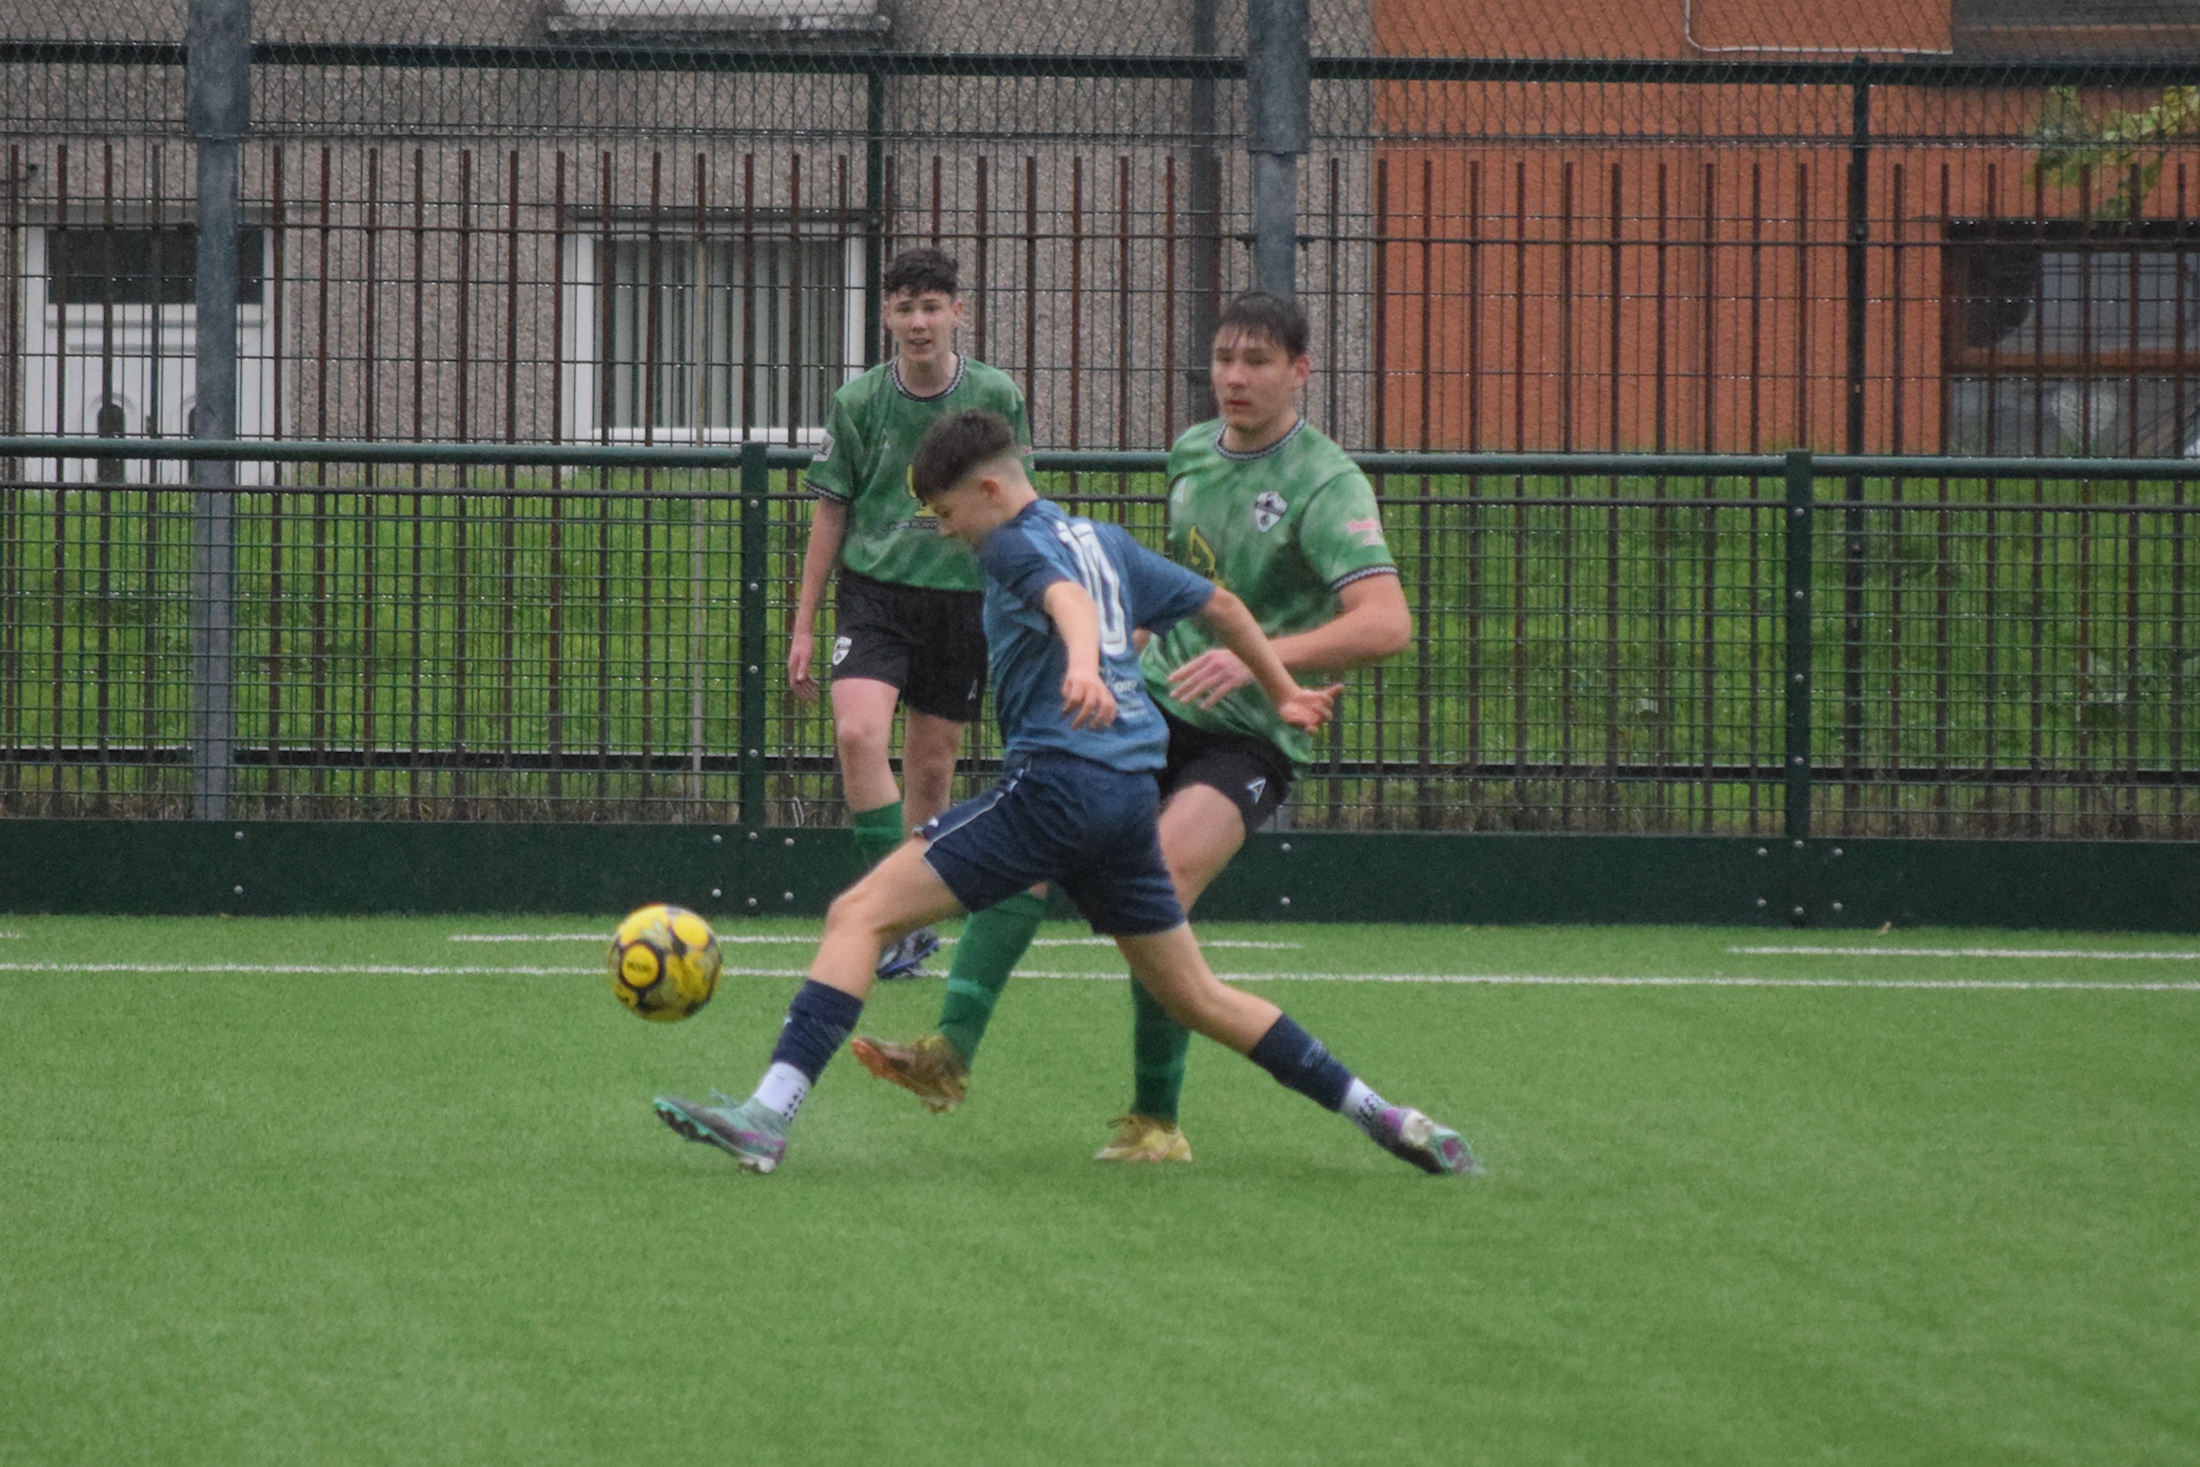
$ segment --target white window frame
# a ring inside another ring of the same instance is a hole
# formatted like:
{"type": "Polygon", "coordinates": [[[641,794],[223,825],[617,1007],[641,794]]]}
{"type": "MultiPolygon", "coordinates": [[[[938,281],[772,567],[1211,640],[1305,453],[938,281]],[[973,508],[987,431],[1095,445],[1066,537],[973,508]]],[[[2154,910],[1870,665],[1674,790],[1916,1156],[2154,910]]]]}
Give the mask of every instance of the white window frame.
{"type": "MultiPolygon", "coordinates": [[[[126,406],[125,437],[185,437],[195,398],[196,306],[190,303],[60,304],[51,293],[51,236],[55,231],[96,232],[98,226],[48,223],[26,229],[21,283],[24,330],[20,420],[31,433],[53,433],[59,405],[66,436],[97,437],[99,367],[111,309],[116,393],[126,406]],[[146,407],[154,407],[152,426],[146,422],[146,407]]],[[[241,304],[238,311],[236,437],[274,438],[278,404],[266,298],[282,284],[272,273],[270,236],[262,231],[262,302],[241,304]]],[[[190,465],[180,461],[125,460],[126,482],[187,483],[190,465]]],[[[55,460],[52,476],[63,483],[95,483],[101,464],[93,459],[55,460]]],[[[272,466],[263,461],[237,464],[238,483],[270,483],[272,466]]]]}
{"type": "MultiPolygon", "coordinates": [[[[815,447],[825,438],[825,425],[756,424],[745,432],[739,428],[691,428],[608,427],[599,421],[603,373],[609,369],[601,329],[604,243],[648,239],[646,231],[618,227],[609,232],[570,234],[565,242],[565,321],[560,350],[560,425],[564,441],[579,443],[735,444],[746,440],[815,447]]],[[[852,234],[843,239],[842,383],[853,380],[864,372],[864,239],[852,234]]],[[[728,242],[726,234],[660,233],[659,240],[701,247],[728,242]]],[[[833,238],[810,233],[804,239],[833,238]]]]}
{"type": "Polygon", "coordinates": [[[754,19],[781,21],[802,21],[820,24],[871,17],[878,13],[878,0],[563,0],[561,7],[563,14],[615,20],[624,19],[680,17],[754,19]]]}

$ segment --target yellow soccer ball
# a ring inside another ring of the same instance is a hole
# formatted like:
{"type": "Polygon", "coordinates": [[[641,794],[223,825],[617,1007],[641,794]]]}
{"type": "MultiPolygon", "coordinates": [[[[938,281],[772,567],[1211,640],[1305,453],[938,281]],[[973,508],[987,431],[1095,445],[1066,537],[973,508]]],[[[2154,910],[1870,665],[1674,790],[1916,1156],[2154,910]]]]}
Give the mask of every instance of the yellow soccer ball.
{"type": "Polygon", "coordinates": [[[621,1003],[644,1019],[665,1023],[689,1018],[715,994],[722,967],[721,947],[712,929],[702,917],[686,909],[655,903],[633,912],[617,926],[607,955],[612,990],[621,1003]]]}

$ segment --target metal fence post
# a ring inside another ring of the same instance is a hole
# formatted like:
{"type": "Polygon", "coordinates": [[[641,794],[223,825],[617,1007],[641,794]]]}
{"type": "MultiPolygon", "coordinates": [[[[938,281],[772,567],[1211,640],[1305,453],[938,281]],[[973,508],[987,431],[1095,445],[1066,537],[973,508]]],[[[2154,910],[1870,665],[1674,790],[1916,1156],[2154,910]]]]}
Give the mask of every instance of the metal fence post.
{"type": "Polygon", "coordinates": [[[766,443],[751,440],[742,445],[740,473],[740,538],[739,663],[740,673],[738,787],[741,823],[753,829],[765,824],[765,772],[763,754],[765,740],[766,586],[769,472],[766,443]]]}
{"type": "Polygon", "coordinates": [[[877,365],[882,349],[882,305],[879,285],[885,269],[884,245],[888,224],[885,214],[884,185],[887,76],[883,68],[875,65],[865,74],[865,133],[864,229],[863,252],[865,278],[862,291],[864,305],[863,366],[877,365]]]}
{"type": "MultiPolygon", "coordinates": [[[[190,0],[187,38],[187,113],[197,152],[197,230],[195,276],[195,379],[191,437],[224,441],[235,436],[237,399],[238,215],[240,143],[250,124],[250,0],[190,0]]],[[[190,623],[192,651],[193,814],[199,819],[227,819],[233,757],[234,463],[194,459],[191,470],[194,498],[190,623]]]]}
{"type": "MultiPolygon", "coordinates": [[[[1871,62],[1859,57],[1852,97],[1852,134],[1848,185],[1846,263],[1846,452],[1858,455],[1866,453],[1866,409],[1869,212],[1871,62]]],[[[1841,727],[1841,756],[1844,784],[1843,813],[1846,820],[1857,796],[1854,783],[1863,754],[1865,601],[1867,570],[1863,476],[1852,474],[1846,479],[1843,574],[1843,701],[1841,727]]]]}
{"type": "MultiPolygon", "coordinates": [[[[1203,72],[1190,83],[1188,129],[1191,139],[1187,196],[1191,287],[1187,304],[1185,351],[1186,420],[1196,422],[1216,415],[1211,389],[1211,349],[1220,292],[1221,230],[1218,178],[1216,82],[1212,73],[1203,72]]],[[[1213,59],[1218,49],[1214,0],[1191,0],[1191,50],[1195,56],[1213,59]]]]}
{"type": "Polygon", "coordinates": [[[1811,584],[1814,472],[1811,453],[1796,450],[1786,455],[1784,529],[1786,564],[1784,608],[1786,639],[1783,685],[1785,697],[1785,834],[1792,842],[1808,841],[1811,833],[1811,666],[1813,649],[1811,584]]]}
{"type": "Polygon", "coordinates": [[[1309,0],[1251,0],[1248,18],[1247,98],[1255,251],[1255,280],[1258,288],[1285,297],[1295,296],[1297,164],[1310,141],[1309,0]]]}

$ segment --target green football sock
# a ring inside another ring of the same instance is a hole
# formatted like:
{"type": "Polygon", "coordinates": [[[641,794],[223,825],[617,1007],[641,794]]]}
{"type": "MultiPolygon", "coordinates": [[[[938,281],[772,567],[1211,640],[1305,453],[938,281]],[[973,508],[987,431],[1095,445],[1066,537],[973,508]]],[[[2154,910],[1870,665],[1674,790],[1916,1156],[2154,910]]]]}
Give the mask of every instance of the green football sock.
{"type": "Polygon", "coordinates": [[[876,865],[895,849],[905,837],[903,807],[900,800],[873,810],[854,813],[852,817],[855,844],[866,869],[876,865]]]}
{"type": "Polygon", "coordinates": [[[939,1031],[968,1063],[973,1061],[1003,987],[1030,945],[1045,911],[1045,900],[1024,891],[990,908],[969,915],[955,948],[938,1025],[939,1031]]]}
{"type": "Polygon", "coordinates": [[[1131,987],[1135,1013],[1134,1032],[1134,1064],[1135,1086],[1132,1112],[1172,1124],[1176,1124],[1190,1038],[1190,1032],[1166,1013],[1161,1004],[1134,980],[1131,987]]]}

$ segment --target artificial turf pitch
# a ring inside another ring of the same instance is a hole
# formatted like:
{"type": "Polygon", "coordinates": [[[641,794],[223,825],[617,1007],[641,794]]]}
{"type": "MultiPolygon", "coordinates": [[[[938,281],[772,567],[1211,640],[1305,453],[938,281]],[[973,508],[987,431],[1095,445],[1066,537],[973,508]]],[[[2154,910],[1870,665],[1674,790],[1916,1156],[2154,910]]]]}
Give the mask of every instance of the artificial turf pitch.
{"type": "MultiPolygon", "coordinates": [[[[1121,982],[1026,978],[1010,987],[965,1108],[938,1119],[842,1057],[810,1100],[782,1171],[757,1179],[657,1124],[654,1091],[748,1090],[795,979],[738,973],[693,1023],[647,1026],[617,1009],[585,941],[452,943],[451,936],[609,930],[605,915],[581,919],[191,920],[0,919],[0,1462],[13,1463],[1287,1463],[2159,1463],[2200,1461],[2200,961],[1924,955],[1925,948],[2200,952],[2193,940],[1903,932],[1885,937],[1666,929],[1209,927],[1206,937],[1301,946],[1216,949],[1217,967],[1251,973],[1834,980],[1840,987],[1266,981],[1261,985],[1383,1091],[1459,1125],[1490,1167],[1474,1182],[1423,1177],[1218,1048],[1196,1040],[1185,1109],[1193,1166],[1110,1169],[1087,1160],[1128,1093],[1128,1001],[1121,982]],[[1860,956],[1736,952],[1781,944],[1870,948],[1860,956]],[[381,973],[235,971],[257,965],[440,969],[381,973]]],[[[937,1011],[938,980],[880,987],[865,1029],[910,1036],[937,1011]]],[[[1111,970],[1104,948],[1046,946],[1026,966],[1053,974],[1111,970]]],[[[807,960],[800,944],[734,943],[732,967],[785,971],[807,960]]]]}

